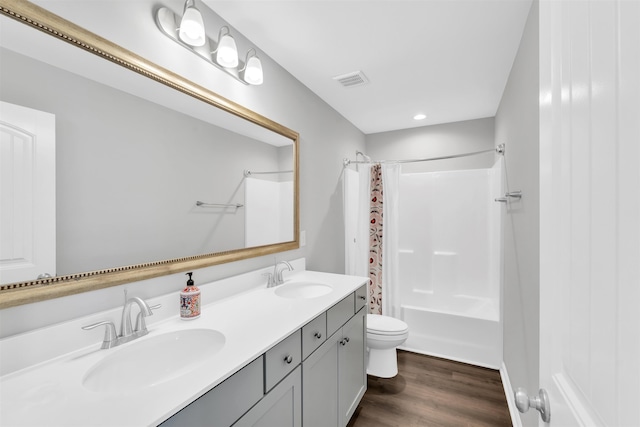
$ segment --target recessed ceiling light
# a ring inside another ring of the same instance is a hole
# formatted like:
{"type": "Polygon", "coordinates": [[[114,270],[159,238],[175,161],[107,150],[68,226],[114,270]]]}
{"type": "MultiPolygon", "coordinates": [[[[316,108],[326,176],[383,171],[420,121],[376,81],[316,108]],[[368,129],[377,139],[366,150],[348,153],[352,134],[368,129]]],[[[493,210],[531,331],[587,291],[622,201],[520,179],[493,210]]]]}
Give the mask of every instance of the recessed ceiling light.
{"type": "Polygon", "coordinates": [[[414,119],[415,120],[422,120],[426,118],[427,116],[425,114],[419,113],[421,114],[417,114],[413,117],[414,119]]]}

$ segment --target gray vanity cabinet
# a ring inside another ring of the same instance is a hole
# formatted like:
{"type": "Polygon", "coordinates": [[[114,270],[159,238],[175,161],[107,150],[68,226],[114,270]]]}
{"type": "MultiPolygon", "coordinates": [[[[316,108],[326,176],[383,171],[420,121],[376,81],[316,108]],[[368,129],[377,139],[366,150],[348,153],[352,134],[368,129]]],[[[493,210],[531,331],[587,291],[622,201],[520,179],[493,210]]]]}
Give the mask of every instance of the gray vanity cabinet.
{"type": "Polygon", "coordinates": [[[302,423],[301,388],[301,367],[299,366],[276,386],[256,405],[239,420],[233,427],[301,427],[302,423]]]}
{"type": "MultiPolygon", "coordinates": [[[[366,349],[366,332],[365,321],[366,311],[362,305],[351,299],[350,303],[351,311],[350,319],[334,333],[314,352],[302,364],[303,390],[303,427],[342,427],[346,425],[353,414],[366,390],[366,369],[365,365],[366,349]],[[353,316],[354,309],[358,309],[357,313],[353,316]]],[[[334,311],[343,317],[344,309],[348,304],[341,302],[336,305],[334,311]]],[[[327,324],[331,325],[332,311],[327,312],[327,324]]]]}
{"type": "Polygon", "coordinates": [[[367,292],[363,286],[291,334],[232,376],[163,423],[163,427],[180,426],[265,427],[334,427],[345,427],[366,390],[366,371],[365,367],[366,347],[366,300],[359,297],[367,292]]]}
{"type": "Polygon", "coordinates": [[[367,384],[366,366],[365,362],[366,354],[366,311],[363,307],[342,329],[342,338],[338,355],[339,357],[339,388],[338,395],[339,399],[340,421],[340,426],[345,426],[348,422],[355,411],[366,390],[367,384]]]}
{"type": "Polygon", "coordinates": [[[225,381],[202,396],[163,423],[161,427],[210,426],[230,426],[251,407],[263,398],[264,390],[264,365],[263,356],[260,356],[225,381]]]}
{"type": "Polygon", "coordinates": [[[303,427],[326,427],[339,425],[340,413],[338,402],[339,379],[338,370],[339,359],[338,355],[339,341],[343,338],[340,330],[330,337],[312,354],[302,364],[303,388],[303,427]]]}

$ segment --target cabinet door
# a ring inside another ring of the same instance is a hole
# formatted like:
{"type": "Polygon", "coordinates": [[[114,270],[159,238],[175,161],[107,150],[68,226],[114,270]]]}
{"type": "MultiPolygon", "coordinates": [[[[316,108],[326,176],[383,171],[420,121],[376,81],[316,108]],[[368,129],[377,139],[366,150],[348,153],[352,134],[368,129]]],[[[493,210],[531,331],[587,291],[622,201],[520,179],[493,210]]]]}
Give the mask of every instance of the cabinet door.
{"type": "Polygon", "coordinates": [[[365,359],[366,355],[365,338],[366,340],[365,321],[365,310],[361,309],[342,329],[342,338],[339,342],[339,361],[338,365],[339,369],[339,396],[340,426],[345,426],[355,411],[360,401],[366,390],[367,384],[365,359]]]}
{"type": "Polygon", "coordinates": [[[302,427],[301,382],[301,369],[299,366],[275,387],[257,404],[234,425],[234,427],[302,427]]]}
{"type": "Polygon", "coordinates": [[[341,330],[334,334],[303,362],[303,427],[333,427],[339,425],[338,388],[338,352],[339,342],[342,338],[341,330]]]}

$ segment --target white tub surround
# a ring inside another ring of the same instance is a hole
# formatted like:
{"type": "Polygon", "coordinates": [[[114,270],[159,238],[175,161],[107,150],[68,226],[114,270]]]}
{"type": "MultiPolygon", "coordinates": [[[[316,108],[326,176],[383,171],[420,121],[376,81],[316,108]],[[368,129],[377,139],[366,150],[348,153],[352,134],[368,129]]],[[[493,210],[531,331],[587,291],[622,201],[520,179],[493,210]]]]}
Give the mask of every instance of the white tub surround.
{"type": "MultiPolygon", "coordinates": [[[[20,369],[0,377],[0,424],[8,426],[27,426],[58,425],[71,426],[156,425],[164,421],[230,376],[361,286],[367,278],[306,271],[296,271],[286,277],[285,284],[290,281],[326,282],[332,286],[332,292],[314,298],[304,299],[283,298],[275,294],[276,288],[261,287],[205,305],[199,319],[183,321],[177,316],[178,292],[159,298],[176,305],[160,308],[158,314],[164,310],[176,314],[159,322],[148,323],[149,335],[110,350],[100,350],[101,335],[98,331],[91,346],[77,349],[54,359],[20,369]],[[141,341],[154,338],[162,334],[187,329],[213,329],[225,335],[225,346],[210,359],[203,361],[188,373],[142,389],[132,389],[125,392],[91,392],[83,386],[83,380],[90,369],[104,358],[141,341]]],[[[7,338],[1,341],[3,355],[16,354],[30,347],[46,346],[51,339],[43,342],[33,340],[44,335],[40,333],[25,334],[7,338]]],[[[47,329],[46,335],[64,340],[65,323],[47,329]]],[[[112,319],[113,312],[104,313],[105,319],[112,319]]],[[[208,285],[201,285],[205,297],[208,285]]],[[[147,302],[151,305],[157,303],[155,299],[147,302]]]]}
{"type": "MultiPolygon", "coordinates": [[[[494,200],[504,195],[502,179],[503,159],[499,159],[491,169],[482,169],[406,174],[401,175],[400,189],[399,292],[400,318],[409,325],[409,336],[402,348],[413,351],[492,368],[499,369],[502,362],[501,272],[502,268],[501,222],[505,205],[494,200]]],[[[518,205],[510,202],[509,209],[515,209],[518,205]]]]}

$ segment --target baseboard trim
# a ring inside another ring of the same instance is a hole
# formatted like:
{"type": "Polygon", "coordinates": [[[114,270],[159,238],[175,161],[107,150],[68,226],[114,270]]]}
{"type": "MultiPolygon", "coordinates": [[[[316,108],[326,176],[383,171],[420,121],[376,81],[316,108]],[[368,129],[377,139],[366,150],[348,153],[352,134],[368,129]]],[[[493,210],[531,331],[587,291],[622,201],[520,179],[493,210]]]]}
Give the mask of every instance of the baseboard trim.
{"type": "Polygon", "coordinates": [[[495,370],[499,370],[501,368],[493,364],[480,362],[476,360],[470,360],[465,358],[461,358],[445,354],[434,352],[425,351],[411,347],[407,347],[403,345],[398,347],[398,349],[415,353],[454,361],[467,364],[476,366],[495,370]]]}
{"type": "Polygon", "coordinates": [[[514,392],[511,384],[509,378],[506,366],[503,362],[499,370],[505,394],[511,418],[513,427],[522,427],[522,423],[519,412],[515,404],[514,392]]]}

